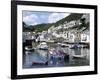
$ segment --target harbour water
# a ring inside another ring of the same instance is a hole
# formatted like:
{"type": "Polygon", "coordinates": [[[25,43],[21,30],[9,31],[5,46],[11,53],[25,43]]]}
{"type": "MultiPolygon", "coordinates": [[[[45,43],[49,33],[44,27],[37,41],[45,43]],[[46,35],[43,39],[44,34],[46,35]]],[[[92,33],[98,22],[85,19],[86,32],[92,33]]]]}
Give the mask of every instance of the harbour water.
{"type": "Polygon", "coordinates": [[[37,49],[34,51],[29,52],[31,51],[25,51],[25,53],[23,53],[23,68],[39,68],[54,67],[63,67],[78,66],[85,66],[89,65],[90,61],[90,57],[89,59],[90,55],[90,50],[87,48],[72,49],[71,49],[68,47],[64,47],[56,46],[56,44],[52,44],[55,45],[51,47],[54,48],[56,50],[62,50],[67,54],[69,54],[69,58],[66,60],[59,60],[55,57],[54,59],[51,59],[51,55],[49,55],[49,51],[47,50],[41,50],[37,49]],[[35,62],[43,62],[48,61],[48,64],[46,65],[32,65],[33,60],[35,62]],[[81,54],[86,55],[84,58],[74,58],[73,55],[83,55],[81,54]]]}

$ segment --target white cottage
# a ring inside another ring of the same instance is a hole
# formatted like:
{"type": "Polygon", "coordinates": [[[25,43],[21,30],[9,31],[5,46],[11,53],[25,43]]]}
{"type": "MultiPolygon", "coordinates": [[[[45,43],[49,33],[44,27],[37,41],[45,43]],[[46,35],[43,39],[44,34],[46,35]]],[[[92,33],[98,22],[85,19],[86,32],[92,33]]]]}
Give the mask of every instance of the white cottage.
{"type": "Polygon", "coordinates": [[[69,22],[65,25],[68,27],[68,28],[76,25],[76,21],[74,20],[69,22]]]}
{"type": "Polygon", "coordinates": [[[81,42],[88,43],[90,42],[90,37],[89,32],[85,32],[81,34],[81,42]]]}
{"type": "Polygon", "coordinates": [[[73,32],[69,32],[68,34],[68,38],[69,38],[68,42],[72,43],[75,42],[75,34],[73,32]]]}

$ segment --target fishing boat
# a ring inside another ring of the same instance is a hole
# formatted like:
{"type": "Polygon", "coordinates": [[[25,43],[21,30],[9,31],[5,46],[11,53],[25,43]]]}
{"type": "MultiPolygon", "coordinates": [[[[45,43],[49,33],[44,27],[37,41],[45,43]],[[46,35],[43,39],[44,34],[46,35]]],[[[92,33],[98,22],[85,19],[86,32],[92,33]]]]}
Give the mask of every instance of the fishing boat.
{"type": "Polygon", "coordinates": [[[81,52],[80,53],[76,52],[78,53],[75,53],[71,56],[74,58],[86,58],[87,54],[85,54],[81,52]]]}
{"type": "Polygon", "coordinates": [[[73,55],[73,58],[85,58],[87,56],[85,55],[73,55]]]}
{"type": "Polygon", "coordinates": [[[48,65],[48,61],[42,62],[44,61],[39,62],[35,61],[32,61],[32,65],[48,65]]]}
{"type": "Polygon", "coordinates": [[[68,47],[68,45],[64,43],[56,43],[60,46],[63,47],[68,47]]]}
{"type": "Polygon", "coordinates": [[[44,50],[48,50],[48,46],[46,42],[44,42],[40,43],[37,47],[39,49],[44,50]]]}
{"type": "Polygon", "coordinates": [[[68,47],[68,45],[63,43],[61,43],[61,47],[68,47]]]}
{"type": "Polygon", "coordinates": [[[64,60],[65,61],[69,61],[69,55],[62,50],[58,50],[57,52],[54,48],[52,49],[50,49],[49,52],[50,56],[50,60],[51,64],[56,63],[56,61],[60,62],[58,61],[62,62],[64,60]]]}

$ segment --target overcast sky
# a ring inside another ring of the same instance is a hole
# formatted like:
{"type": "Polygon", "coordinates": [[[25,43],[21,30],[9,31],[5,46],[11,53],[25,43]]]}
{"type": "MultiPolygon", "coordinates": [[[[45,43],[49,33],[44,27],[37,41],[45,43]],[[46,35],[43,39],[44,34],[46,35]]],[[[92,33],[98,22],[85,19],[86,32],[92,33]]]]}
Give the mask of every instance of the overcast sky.
{"type": "Polygon", "coordinates": [[[43,12],[37,11],[39,12],[35,11],[23,11],[23,21],[28,25],[34,25],[44,23],[53,23],[69,15],[71,13],[66,13],[52,12],[43,12]]]}

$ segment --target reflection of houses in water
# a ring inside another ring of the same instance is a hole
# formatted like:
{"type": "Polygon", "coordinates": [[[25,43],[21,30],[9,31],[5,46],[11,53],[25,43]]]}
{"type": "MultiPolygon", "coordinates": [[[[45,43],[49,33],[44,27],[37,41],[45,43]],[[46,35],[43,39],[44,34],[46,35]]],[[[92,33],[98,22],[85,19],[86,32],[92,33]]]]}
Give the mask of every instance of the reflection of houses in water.
{"type": "MultiPolygon", "coordinates": [[[[68,53],[72,53],[68,56],[70,57],[69,60],[72,65],[74,60],[75,62],[75,58],[76,59],[84,60],[83,59],[89,60],[89,54],[90,54],[89,50],[81,48],[82,49],[73,49],[75,50],[71,49],[68,49],[68,53]]],[[[80,62],[81,62],[81,61],[80,60],[80,62]]],[[[88,62],[87,61],[87,63],[88,63],[88,62]]]]}

